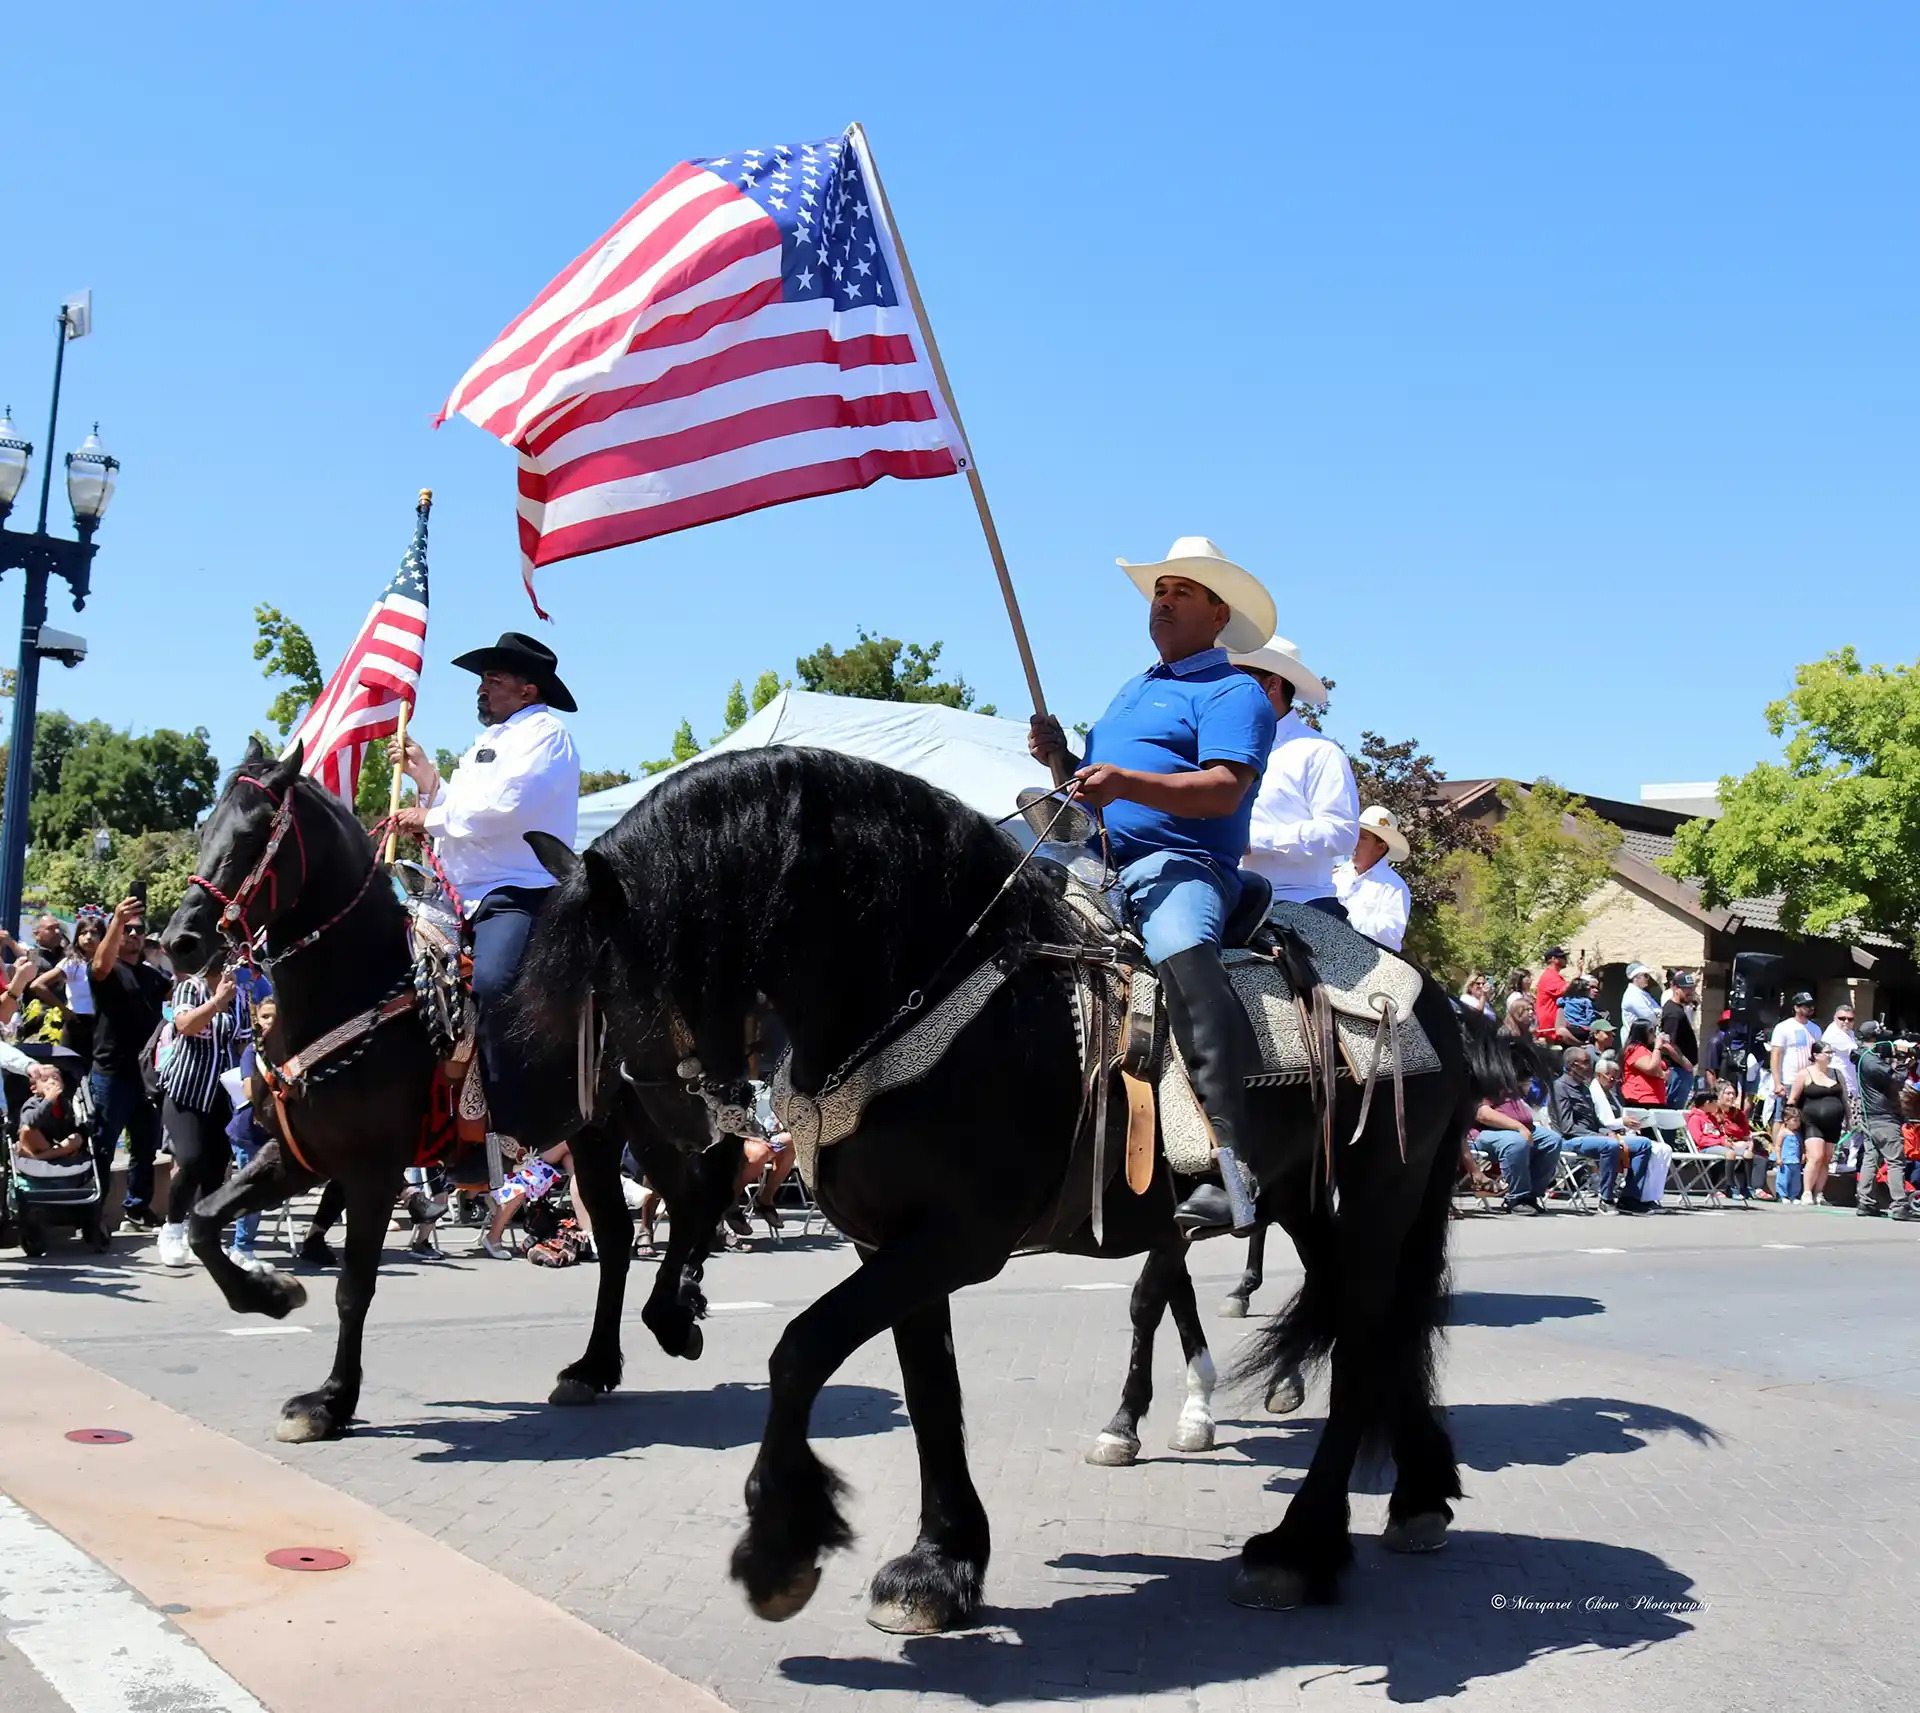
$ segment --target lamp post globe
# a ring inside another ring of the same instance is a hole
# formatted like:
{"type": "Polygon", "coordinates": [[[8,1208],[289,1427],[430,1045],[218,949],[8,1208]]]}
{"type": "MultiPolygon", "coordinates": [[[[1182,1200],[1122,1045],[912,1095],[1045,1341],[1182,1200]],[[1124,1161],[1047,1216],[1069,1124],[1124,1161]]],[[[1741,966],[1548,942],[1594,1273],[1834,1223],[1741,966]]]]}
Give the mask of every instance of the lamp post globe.
{"type": "Polygon", "coordinates": [[[9,411],[0,416],[0,517],[5,517],[28,474],[33,449],[16,428],[9,411]]]}
{"type": "Polygon", "coordinates": [[[120,462],[108,454],[98,438],[98,423],[79,448],[66,456],[68,493],[76,525],[86,535],[98,526],[113,495],[120,462]]]}

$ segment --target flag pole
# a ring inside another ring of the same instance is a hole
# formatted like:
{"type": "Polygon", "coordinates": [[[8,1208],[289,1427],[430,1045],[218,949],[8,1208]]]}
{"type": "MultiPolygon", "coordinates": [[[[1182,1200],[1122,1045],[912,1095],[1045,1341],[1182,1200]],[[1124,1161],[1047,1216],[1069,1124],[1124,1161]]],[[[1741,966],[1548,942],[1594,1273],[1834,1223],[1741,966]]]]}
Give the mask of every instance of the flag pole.
{"type": "MultiPolygon", "coordinates": [[[[400,809],[403,785],[405,780],[404,765],[410,702],[403,696],[397,718],[396,737],[403,764],[394,768],[390,785],[389,817],[397,815],[400,809]]],[[[394,860],[397,852],[398,828],[390,826],[386,834],[382,859],[390,865],[394,860]]],[[[418,497],[417,512],[424,513],[430,510],[432,499],[431,489],[421,489],[418,497]]]]}
{"type": "MultiPolygon", "coordinates": [[[[1010,621],[1035,714],[1046,717],[1048,711],[1024,621],[975,457],[968,454],[965,471],[1010,621]]],[[[859,134],[864,164],[873,181],[872,188],[893,240],[909,301],[927,345],[927,354],[940,389],[964,442],[966,432],[907,253],[900,227],[894,217],[863,125],[856,121],[850,129],[859,134]]],[[[1055,767],[1056,783],[1064,783],[1064,768],[1055,767]]]]}

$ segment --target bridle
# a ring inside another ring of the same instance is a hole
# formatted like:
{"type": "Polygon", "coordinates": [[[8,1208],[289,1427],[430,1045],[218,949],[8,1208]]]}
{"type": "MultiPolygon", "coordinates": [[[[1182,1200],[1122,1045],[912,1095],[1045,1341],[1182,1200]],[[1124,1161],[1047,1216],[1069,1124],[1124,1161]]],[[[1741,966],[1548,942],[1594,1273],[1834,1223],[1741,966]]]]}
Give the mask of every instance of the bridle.
{"type": "MultiPolygon", "coordinates": [[[[249,967],[254,967],[253,946],[255,935],[249,929],[246,914],[263,887],[268,887],[269,922],[278,909],[278,879],[273,866],[288,832],[292,830],[301,861],[303,887],[309,870],[304,841],[294,810],[294,789],[291,785],[277,798],[271,786],[242,773],[237,781],[264,791],[275,804],[267,842],[259,858],[231,896],[197,872],[188,879],[220,903],[219,930],[249,967]]],[[[258,932],[265,933],[265,923],[258,932]]]]}

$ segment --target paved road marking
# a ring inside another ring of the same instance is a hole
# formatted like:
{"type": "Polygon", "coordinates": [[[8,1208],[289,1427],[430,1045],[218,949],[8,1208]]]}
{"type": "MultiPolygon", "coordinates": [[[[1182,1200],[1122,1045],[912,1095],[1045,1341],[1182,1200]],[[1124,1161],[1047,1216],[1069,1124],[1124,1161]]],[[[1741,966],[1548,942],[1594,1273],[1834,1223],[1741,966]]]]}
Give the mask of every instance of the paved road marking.
{"type": "Polygon", "coordinates": [[[1580,1249],[1576,1252],[1592,1255],[1615,1255],[1628,1253],[1627,1249],[1612,1247],[1593,1247],[1580,1249]]]}
{"type": "Polygon", "coordinates": [[[275,1326],[229,1328],[225,1330],[228,1337],[255,1337],[301,1335],[311,1334],[312,1328],[302,1325],[273,1325],[275,1326]]]}
{"type": "Polygon", "coordinates": [[[708,1314],[718,1314],[769,1311],[776,1307],[771,1301],[741,1300],[729,1302],[708,1302],[708,1314]]]}
{"type": "Polygon", "coordinates": [[[141,1713],[162,1707],[200,1713],[266,1713],[261,1703],[125,1585],[52,1529],[5,1497],[0,1497],[0,1625],[9,1641],[76,1713],[141,1713]]]}
{"type": "Polygon", "coordinates": [[[1097,1281],[1065,1284],[1063,1290],[1085,1292],[1092,1291],[1127,1290],[1132,1288],[1130,1282],[1120,1281],[1097,1281]]]}
{"type": "Polygon", "coordinates": [[[1805,1245],[1795,1243],[1770,1242],[1760,1245],[1765,1250],[1796,1250],[1803,1249],[1805,1245]]]}

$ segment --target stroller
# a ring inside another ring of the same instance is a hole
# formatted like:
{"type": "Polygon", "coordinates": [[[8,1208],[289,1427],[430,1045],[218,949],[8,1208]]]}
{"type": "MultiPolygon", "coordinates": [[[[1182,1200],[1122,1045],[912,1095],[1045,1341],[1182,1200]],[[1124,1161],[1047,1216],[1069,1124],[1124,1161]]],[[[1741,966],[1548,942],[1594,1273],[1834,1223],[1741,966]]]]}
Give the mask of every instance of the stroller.
{"type": "MultiPolygon", "coordinates": [[[[28,1157],[20,1151],[17,1129],[10,1119],[6,1158],[5,1212],[23,1254],[34,1259],[47,1253],[49,1230],[64,1227],[78,1230],[95,1253],[106,1251],[111,1242],[102,1218],[105,1194],[95,1150],[90,1147],[70,1159],[49,1161],[28,1157]]],[[[93,1117],[84,1076],[68,1093],[78,1134],[90,1135],[93,1117]]]]}

